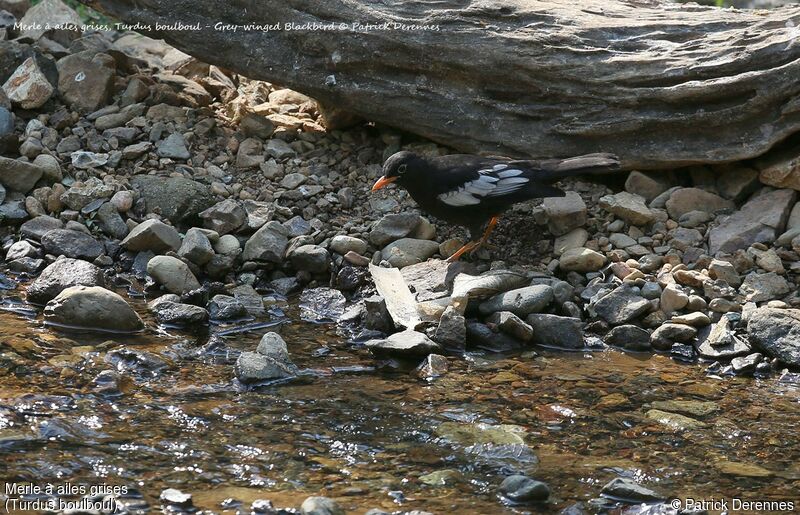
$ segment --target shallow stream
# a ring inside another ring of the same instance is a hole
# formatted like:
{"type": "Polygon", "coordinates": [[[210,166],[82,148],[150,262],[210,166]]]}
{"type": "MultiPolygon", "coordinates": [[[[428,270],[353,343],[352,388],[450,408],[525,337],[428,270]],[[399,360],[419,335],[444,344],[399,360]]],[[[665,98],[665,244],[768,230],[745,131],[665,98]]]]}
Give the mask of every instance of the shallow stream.
{"type": "MultiPolygon", "coordinates": [[[[0,316],[0,480],[11,485],[125,486],[117,506],[135,512],[160,512],[159,494],[167,487],[191,494],[194,507],[218,513],[249,513],[252,501],[268,498],[275,507],[297,508],[307,495],[333,496],[348,512],[363,513],[372,507],[391,511],[419,509],[435,513],[551,513],[582,501],[588,514],[605,508],[619,513],[613,501],[597,501],[602,486],[615,477],[630,477],[669,498],[732,498],[797,501],[800,482],[800,440],[797,436],[799,386],[791,374],[763,379],[706,376],[704,364],[681,364],[665,356],[627,354],[616,350],[570,353],[535,349],[511,355],[472,354],[450,360],[448,373],[432,381],[417,378],[411,365],[376,360],[364,349],[347,343],[334,326],[302,322],[293,308],[280,329],[295,363],[305,372],[299,380],[247,390],[233,380],[232,366],[238,350],[253,350],[265,329],[211,338],[170,331],[126,337],[56,332],[8,301],[0,316]],[[505,476],[518,472],[548,483],[552,492],[549,504],[512,507],[498,497],[496,488],[505,476]],[[142,363],[118,352],[116,363],[106,362],[106,353],[122,347],[153,353],[158,360],[142,363]],[[698,423],[694,429],[649,412],[653,407],[668,413],[683,413],[698,423]],[[121,371],[117,389],[95,381],[99,372],[115,368],[121,371]]],[[[80,495],[15,495],[27,499],[59,497],[77,499],[80,495]]]]}

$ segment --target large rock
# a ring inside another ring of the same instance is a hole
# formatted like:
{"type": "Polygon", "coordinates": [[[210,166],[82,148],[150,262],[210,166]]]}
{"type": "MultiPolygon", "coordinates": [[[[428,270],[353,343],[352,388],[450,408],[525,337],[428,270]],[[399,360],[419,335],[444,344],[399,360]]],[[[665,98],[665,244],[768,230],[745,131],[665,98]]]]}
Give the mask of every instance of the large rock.
{"type": "Polygon", "coordinates": [[[262,338],[255,352],[243,352],[237,360],[234,370],[237,378],[241,381],[246,383],[290,378],[296,374],[298,369],[291,361],[285,341],[276,333],[266,333],[262,338]]]}
{"type": "Polygon", "coordinates": [[[774,272],[759,274],[755,272],[750,272],[745,278],[739,289],[740,293],[745,295],[747,301],[756,302],[760,302],[767,301],[779,298],[789,293],[793,289],[786,279],[774,272]]]}
{"type": "Polygon", "coordinates": [[[52,96],[54,89],[42,71],[40,70],[36,60],[31,57],[24,61],[15,71],[3,85],[2,88],[5,92],[13,104],[23,109],[36,109],[44,105],[52,96]]]}
{"type": "Polygon", "coordinates": [[[151,219],[145,221],[138,225],[122,240],[121,245],[131,251],[144,251],[149,250],[155,252],[164,252],[170,250],[177,251],[181,245],[181,240],[180,236],[174,228],[159,221],[151,219]]]}
{"type": "Polygon", "coordinates": [[[244,250],[242,258],[247,261],[262,261],[276,263],[282,262],[288,243],[287,237],[288,233],[287,229],[281,224],[275,221],[271,221],[266,224],[254,234],[250,238],[245,244],[244,250]]]}
{"type": "Polygon", "coordinates": [[[402,238],[389,244],[382,250],[381,257],[395,267],[401,268],[424,261],[435,254],[439,248],[438,243],[434,241],[409,238],[402,238]]]}
{"type": "Polygon", "coordinates": [[[104,284],[104,274],[96,265],[85,261],[62,257],[48,266],[44,270],[27,288],[27,301],[34,304],[45,304],[67,288],[78,285],[95,286],[104,284]]]}
{"type": "Polygon", "coordinates": [[[780,152],[770,152],[766,157],[761,159],[756,163],[759,170],[759,179],[762,183],[779,188],[790,188],[796,190],[800,190],[800,159],[798,156],[796,146],[793,145],[780,152]]]}
{"type": "Polygon", "coordinates": [[[377,355],[391,355],[407,357],[413,357],[426,356],[431,353],[441,352],[441,347],[422,333],[410,329],[394,334],[385,339],[373,340],[368,341],[366,345],[370,350],[377,355]]]}
{"type": "Polygon", "coordinates": [[[749,314],[747,329],[749,336],[750,342],[770,356],[790,365],[800,367],[800,309],[781,309],[764,307],[755,310],[749,314]]]}
{"type": "Polygon", "coordinates": [[[156,299],[148,304],[148,308],[155,316],[159,323],[174,326],[183,326],[192,327],[198,324],[203,324],[207,323],[209,316],[208,311],[202,307],[178,302],[179,298],[175,295],[166,295],[156,299]],[[164,299],[164,297],[176,297],[174,299],[164,299]]]}
{"type": "Polygon", "coordinates": [[[200,288],[200,284],[187,265],[179,259],[169,256],[156,256],[151,258],[147,265],[147,272],[157,283],[162,285],[167,291],[179,295],[200,288]]]}
{"type": "Polygon", "coordinates": [[[544,199],[542,204],[548,220],[548,228],[552,234],[557,236],[565,234],[572,230],[585,224],[587,212],[587,207],[581,196],[576,192],[570,191],[563,197],[549,197],[544,199]]]}
{"type": "Polygon", "coordinates": [[[678,221],[684,214],[697,210],[712,213],[726,209],[731,209],[735,207],[734,203],[717,195],[698,188],[681,188],[674,191],[670,196],[666,203],[667,210],[671,218],[678,221]]]}
{"type": "Polygon", "coordinates": [[[650,303],[639,294],[631,285],[623,284],[594,302],[591,307],[598,315],[611,325],[620,325],[631,321],[646,313],[650,310],[650,303]]]}
{"type": "Polygon", "coordinates": [[[91,261],[103,254],[104,250],[103,245],[88,234],[83,232],[65,229],[54,229],[46,233],[41,239],[42,246],[47,253],[57,256],[63,255],[69,258],[83,259],[91,261]]]}
{"type": "Polygon", "coordinates": [[[520,317],[524,317],[531,313],[536,313],[545,309],[553,299],[553,288],[548,285],[534,285],[513,290],[496,295],[481,304],[479,307],[481,314],[488,315],[495,312],[508,311],[520,317]]]}
{"type": "Polygon", "coordinates": [[[744,204],[740,210],[723,219],[721,223],[710,231],[709,238],[709,251],[712,256],[719,252],[732,253],[739,249],[746,249],[755,243],[772,243],[785,228],[788,217],[797,197],[797,192],[789,189],[775,190],[767,190],[753,197],[744,204]]]}
{"type": "Polygon", "coordinates": [[[731,319],[727,316],[723,315],[714,325],[707,326],[699,331],[698,338],[696,344],[697,351],[700,356],[709,359],[729,359],[736,356],[748,355],[751,351],[751,348],[746,341],[741,338],[734,330],[731,326],[731,319]]]}
{"type": "Polygon", "coordinates": [[[632,171],[628,176],[625,183],[625,187],[626,191],[644,198],[646,202],[650,202],[662,193],[668,190],[671,186],[671,182],[666,174],[661,171],[644,173],[637,171],[632,171]]]}
{"type": "Polygon", "coordinates": [[[42,168],[33,164],[4,157],[0,157],[0,184],[11,190],[17,191],[21,193],[26,193],[30,191],[43,175],[44,171],[42,168]]]}
{"type": "Polygon", "coordinates": [[[130,181],[131,185],[138,190],[145,203],[146,212],[160,211],[161,215],[174,223],[191,223],[197,220],[198,214],[211,206],[214,202],[207,186],[187,178],[177,177],[166,178],[157,176],[145,175],[135,175],[130,181]]]}
{"type": "Polygon", "coordinates": [[[646,225],[652,223],[655,219],[655,214],[645,205],[645,198],[635,194],[627,192],[621,192],[614,195],[608,195],[600,198],[599,203],[600,207],[633,225],[646,225]]]}
{"type": "Polygon", "coordinates": [[[530,341],[536,344],[547,346],[552,346],[573,349],[578,349],[584,347],[583,332],[583,323],[579,318],[567,317],[550,314],[543,314],[538,313],[527,316],[526,321],[534,331],[530,341]]]}
{"type": "Polygon", "coordinates": [[[98,286],[73,286],[64,290],[46,304],[44,311],[44,318],[46,323],[95,330],[119,332],[134,332],[143,329],[144,325],[141,319],[122,297],[115,293],[98,286]]]}
{"type": "Polygon", "coordinates": [[[245,210],[239,203],[231,199],[227,199],[205,210],[199,214],[200,218],[204,220],[204,226],[216,232],[220,235],[224,235],[236,231],[244,225],[248,220],[248,216],[245,210]]]}
{"type": "Polygon", "coordinates": [[[91,113],[108,104],[113,90],[114,78],[116,67],[115,60],[110,55],[90,50],[69,55],[59,60],[57,64],[59,74],[58,89],[63,100],[74,110],[85,113],[91,113]]]}

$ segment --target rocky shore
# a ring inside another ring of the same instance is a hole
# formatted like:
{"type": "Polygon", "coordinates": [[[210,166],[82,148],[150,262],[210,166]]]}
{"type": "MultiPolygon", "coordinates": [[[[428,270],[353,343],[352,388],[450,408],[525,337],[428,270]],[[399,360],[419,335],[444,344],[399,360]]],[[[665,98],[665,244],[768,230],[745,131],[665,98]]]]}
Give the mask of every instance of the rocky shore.
{"type": "MultiPolygon", "coordinates": [[[[800,170],[793,154],[719,168],[696,166],[675,171],[629,172],[621,190],[582,181],[567,182],[568,196],[515,206],[501,222],[492,250],[481,250],[473,259],[453,264],[443,261],[463,244],[460,232],[421,215],[403,191],[368,193],[386,157],[401,149],[441,155],[452,151],[385,128],[362,124],[295,91],[233,75],[140,35],[53,30],[44,35],[14,31],[14,19],[80,23],[76,13],[58,2],[43,2],[27,10],[18,2],[0,1],[0,26],[0,225],[0,287],[5,298],[19,297],[40,313],[47,327],[128,333],[152,330],[125,296],[144,297],[157,325],[190,332],[211,324],[235,324],[265,316],[275,298],[297,297],[305,319],[337,324],[352,344],[368,349],[379,360],[411,360],[421,378],[446,375],[449,362],[471,348],[500,353],[544,346],[575,352],[615,347],[623,351],[668,353],[674,360],[705,364],[710,375],[771,375],[800,365],[800,170]]],[[[291,361],[292,343],[268,331],[256,349],[242,353],[231,373],[244,385],[290,380],[301,372],[291,361]]],[[[508,499],[546,500],[547,485],[512,475],[500,487],[508,499]]],[[[337,513],[334,508],[305,508],[329,500],[315,497],[303,504],[304,513],[337,513]]]]}

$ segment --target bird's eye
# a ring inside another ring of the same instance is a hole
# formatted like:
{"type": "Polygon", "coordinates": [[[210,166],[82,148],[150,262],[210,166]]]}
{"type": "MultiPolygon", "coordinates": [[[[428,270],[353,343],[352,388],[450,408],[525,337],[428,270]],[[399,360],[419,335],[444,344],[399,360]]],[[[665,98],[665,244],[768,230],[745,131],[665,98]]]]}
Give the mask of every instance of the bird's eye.
{"type": "Polygon", "coordinates": [[[402,164],[398,166],[397,172],[398,174],[402,174],[405,173],[407,166],[406,164],[402,164]]]}

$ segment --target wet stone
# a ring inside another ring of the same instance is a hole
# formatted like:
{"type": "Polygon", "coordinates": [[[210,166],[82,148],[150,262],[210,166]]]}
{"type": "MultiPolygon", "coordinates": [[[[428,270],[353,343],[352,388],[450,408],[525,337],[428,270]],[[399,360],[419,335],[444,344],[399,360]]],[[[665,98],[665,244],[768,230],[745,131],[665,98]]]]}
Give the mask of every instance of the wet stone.
{"type": "Polygon", "coordinates": [[[334,322],[341,317],[345,309],[346,300],[343,294],[339,291],[331,288],[322,287],[304,290],[300,297],[299,304],[302,319],[311,322],[334,322]]]}
{"type": "Polygon", "coordinates": [[[125,373],[129,373],[143,379],[156,377],[169,367],[169,363],[156,354],[147,351],[125,347],[124,347],[107,352],[105,359],[106,363],[110,363],[118,372],[125,373]]]}
{"type": "Polygon", "coordinates": [[[647,351],[651,349],[650,340],[650,333],[646,330],[634,325],[621,325],[613,328],[605,335],[604,340],[605,344],[624,348],[625,350],[637,351],[647,351]]]}
{"type": "Polygon", "coordinates": [[[192,506],[192,495],[173,488],[169,488],[162,491],[159,497],[159,500],[168,505],[172,505],[187,508],[192,506]]]}
{"type": "Polygon", "coordinates": [[[601,491],[603,495],[616,499],[637,502],[644,502],[661,500],[665,497],[627,478],[615,478],[604,486],[601,491]]]}
{"type": "Polygon", "coordinates": [[[434,341],[449,349],[459,349],[463,350],[466,342],[466,326],[464,316],[453,306],[448,306],[442,315],[433,336],[434,341]]]}
{"type": "Polygon", "coordinates": [[[232,320],[244,318],[248,316],[248,310],[237,298],[226,295],[215,295],[209,303],[208,308],[210,318],[216,320],[232,320]]]}
{"type": "Polygon", "coordinates": [[[697,353],[692,345],[681,343],[674,343],[670,349],[670,357],[676,360],[686,362],[693,362],[696,358],[697,353]]]}
{"type": "Polygon", "coordinates": [[[394,334],[385,339],[379,340],[370,340],[366,344],[370,351],[377,355],[387,355],[403,357],[423,356],[440,351],[440,346],[422,333],[410,329],[394,334]]]}
{"type": "Polygon", "coordinates": [[[727,316],[722,316],[716,324],[705,327],[699,332],[696,346],[699,354],[704,358],[713,359],[732,358],[737,356],[749,354],[751,350],[750,345],[735,333],[731,326],[731,319],[727,316]]]}
{"type": "Polygon", "coordinates": [[[204,308],[188,304],[180,303],[178,297],[174,295],[175,301],[156,299],[147,306],[154,314],[159,323],[170,325],[191,327],[200,324],[205,324],[208,320],[208,313],[204,308]]]}
{"type": "Polygon", "coordinates": [[[46,304],[44,311],[45,321],[49,324],[122,333],[135,332],[144,328],[144,324],[136,313],[120,295],[98,286],[73,286],[65,289],[46,304]]]}
{"type": "Polygon", "coordinates": [[[545,501],[549,498],[550,490],[547,484],[532,479],[522,475],[513,475],[504,479],[499,488],[500,493],[508,499],[514,502],[527,502],[536,501],[540,502],[545,501]]]}
{"type": "Polygon", "coordinates": [[[487,323],[494,324],[497,329],[521,341],[530,341],[533,337],[533,328],[528,324],[511,312],[494,312],[487,320],[487,323]]]}
{"type": "Polygon", "coordinates": [[[86,261],[67,258],[60,258],[48,266],[36,280],[27,287],[27,298],[29,302],[37,304],[44,304],[55,297],[64,290],[72,286],[83,285],[89,286],[102,285],[104,281],[104,275],[98,267],[86,261]]]}
{"type": "Polygon", "coordinates": [[[442,376],[448,371],[449,365],[446,357],[438,354],[429,354],[417,367],[414,372],[417,377],[428,380],[442,376]]]}
{"type": "Polygon", "coordinates": [[[753,353],[746,356],[733,358],[731,361],[731,365],[735,373],[740,375],[751,374],[755,371],[757,366],[763,361],[763,355],[759,353],[753,353]]]}
{"type": "Polygon", "coordinates": [[[319,496],[313,496],[305,499],[301,505],[300,512],[303,515],[345,515],[345,512],[337,502],[330,498],[319,496]]]}

